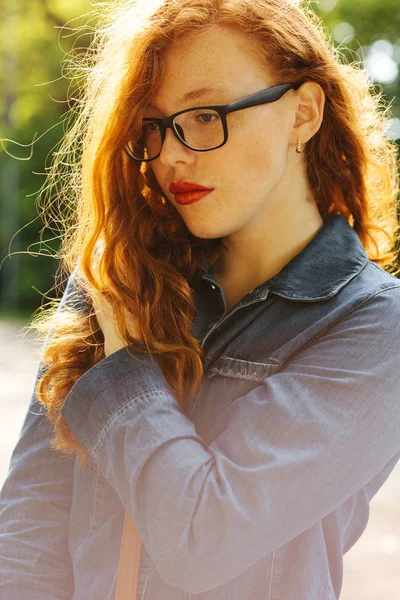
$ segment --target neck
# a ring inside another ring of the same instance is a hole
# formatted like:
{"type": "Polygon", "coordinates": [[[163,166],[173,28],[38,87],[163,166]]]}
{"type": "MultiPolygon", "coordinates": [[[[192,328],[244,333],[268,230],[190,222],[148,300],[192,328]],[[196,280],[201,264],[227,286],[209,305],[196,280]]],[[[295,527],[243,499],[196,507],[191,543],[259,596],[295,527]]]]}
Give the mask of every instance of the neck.
{"type": "Polygon", "coordinates": [[[287,263],[304,249],[315,236],[324,224],[316,203],[310,193],[305,193],[302,198],[295,194],[284,202],[270,203],[268,209],[262,218],[258,215],[254,222],[232,235],[225,238],[222,253],[214,267],[214,276],[223,289],[229,310],[247,293],[278,273],[287,263]]]}

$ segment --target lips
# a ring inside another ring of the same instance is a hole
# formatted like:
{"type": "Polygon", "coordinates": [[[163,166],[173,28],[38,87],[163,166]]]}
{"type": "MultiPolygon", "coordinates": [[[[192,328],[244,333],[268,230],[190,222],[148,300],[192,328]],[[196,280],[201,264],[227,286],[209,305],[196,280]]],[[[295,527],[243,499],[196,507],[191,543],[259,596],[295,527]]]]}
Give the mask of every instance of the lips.
{"type": "Polygon", "coordinates": [[[197,183],[191,182],[181,181],[183,182],[174,182],[170,184],[169,188],[170,192],[174,194],[176,203],[180,205],[188,205],[198,201],[212,192],[215,188],[208,188],[197,183]]]}
{"type": "Polygon", "coordinates": [[[184,194],[184,193],[200,191],[202,192],[207,191],[211,191],[215,188],[209,188],[193,182],[181,181],[183,182],[176,182],[171,183],[169,187],[169,191],[174,194],[184,194]]]}
{"type": "Polygon", "coordinates": [[[188,205],[198,201],[212,192],[214,190],[203,190],[205,191],[198,190],[182,193],[175,193],[175,200],[177,204],[182,205],[188,205]]]}

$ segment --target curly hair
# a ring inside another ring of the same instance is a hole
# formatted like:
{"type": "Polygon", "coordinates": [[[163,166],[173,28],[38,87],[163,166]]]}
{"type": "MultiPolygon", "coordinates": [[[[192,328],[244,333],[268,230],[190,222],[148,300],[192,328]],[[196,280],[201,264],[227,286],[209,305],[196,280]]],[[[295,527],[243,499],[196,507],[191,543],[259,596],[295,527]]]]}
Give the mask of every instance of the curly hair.
{"type": "Polygon", "coordinates": [[[129,138],[139,131],[141,116],[160,82],[165,51],[183,35],[218,25],[236,29],[256,43],[258,55],[280,82],[318,82],[327,97],[321,128],[307,144],[305,152],[309,182],[323,219],[331,213],[341,213],[356,231],[370,259],[388,270],[396,268],[398,174],[397,167],[397,146],[386,137],[389,115],[381,94],[376,94],[367,73],[356,63],[349,64],[333,43],[326,28],[307,3],[281,0],[121,0],[103,4],[88,52],[78,60],[78,72],[84,75],[83,93],[72,116],[73,123],[62,139],[42,194],[61,182],[56,198],[65,227],[60,253],[61,267],[68,274],[76,270],[77,293],[85,302],[53,303],[49,310],[40,309],[30,325],[39,333],[51,332],[42,359],[44,368],[36,384],[37,399],[44,405],[55,434],[50,446],[64,453],[77,455],[81,466],[86,464],[88,454],[73,435],[60,413],[69,390],[83,373],[104,358],[104,339],[93,310],[90,293],[96,290],[114,305],[120,334],[130,345],[136,343],[129,333],[124,314],[137,316],[144,344],[138,350],[156,355],[161,371],[183,410],[189,408],[204,373],[202,348],[191,332],[195,313],[195,287],[205,268],[212,266],[221,254],[222,238],[202,240],[192,235],[174,206],[165,199],[148,163],[133,163],[123,150],[129,138]],[[94,268],[94,259],[99,243],[103,248],[94,268]]]}

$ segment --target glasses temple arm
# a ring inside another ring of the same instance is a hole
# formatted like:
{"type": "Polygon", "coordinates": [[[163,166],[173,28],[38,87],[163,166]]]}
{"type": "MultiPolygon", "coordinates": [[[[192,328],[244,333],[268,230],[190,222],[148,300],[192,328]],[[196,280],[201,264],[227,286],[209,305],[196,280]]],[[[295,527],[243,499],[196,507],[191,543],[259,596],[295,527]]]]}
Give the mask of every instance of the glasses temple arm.
{"type": "Polygon", "coordinates": [[[297,89],[298,85],[294,84],[282,84],[256,93],[239,100],[231,103],[226,106],[226,114],[239,110],[256,106],[265,103],[273,102],[277,100],[285,93],[291,89],[297,89]]]}

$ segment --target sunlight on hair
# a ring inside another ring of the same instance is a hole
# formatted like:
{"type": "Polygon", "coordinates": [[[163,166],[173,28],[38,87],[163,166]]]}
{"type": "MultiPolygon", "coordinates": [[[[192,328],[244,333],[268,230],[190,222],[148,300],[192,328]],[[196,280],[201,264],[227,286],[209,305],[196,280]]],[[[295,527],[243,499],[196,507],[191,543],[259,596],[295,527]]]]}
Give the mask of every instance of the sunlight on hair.
{"type": "MultiPolygon", "coordinates": [[[[113,2],[94,2],[95,10],[88,14],[87,30],[94,36],[86,54],[77,49],[65,56],[63,75],[71,80],[69,95],[76,100],[64,119],[65,134],[53,155],[53,162],[37,199],[44,221],[59,229],[62,242],[59,254],[61,273],[76,272],[76,293],[82,300],[78,307],[61,307],[56,302],[36,315],[30,327],[45,337],[51,329],[53,334],[43,357],[44,370],[35,390],[54,428],[52,447],[62,452],[76,454],[84,462],[85,450],[73,436],[61,414],[64,398],[81,375],[104,358],[104,339],[93,309],[93,293],[100,290],[115,307],[119,333],[129,344],[134,342],[127,327],[126,312],[139,318],[146,353],[156,353],[162,374],[184,411],[189,408],[204,373],[202,349],[192,330],[196,307],[193,286],[207,267],[211,267],[221,255],[223,239],[201,239],[193,236],[171,203],[162,203],[163,193],[148,165],[133,162],[123,150],[129,139],[140,131],[143,111],[153,97],[160,81],[165,53],[178,39],[212,25],[234,26],[253,42],[258,56],[278,78],[300,84],[310,78],[324,90],[327,108],[320,130],[306,144],[305,157],[309,182],[322,217],[335,213],[343,215],[353,226],[370,259],[385,269],[396,270],[398,172],[396,144],[387,136],[391,115],[382,93],[374,93],[371,76],[360,64],[348,64],[307,0],[168,0],[117,0],[113,2]],[[104,247],[95,270],[93,257],[101,239],[104,247]]],[[[327,11],[335,7],[335,0],[321,0],[320,8],[327,11]]]]}

